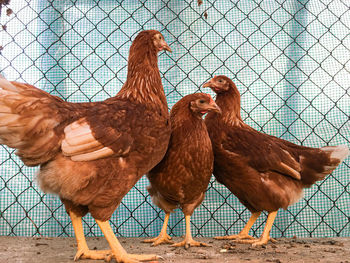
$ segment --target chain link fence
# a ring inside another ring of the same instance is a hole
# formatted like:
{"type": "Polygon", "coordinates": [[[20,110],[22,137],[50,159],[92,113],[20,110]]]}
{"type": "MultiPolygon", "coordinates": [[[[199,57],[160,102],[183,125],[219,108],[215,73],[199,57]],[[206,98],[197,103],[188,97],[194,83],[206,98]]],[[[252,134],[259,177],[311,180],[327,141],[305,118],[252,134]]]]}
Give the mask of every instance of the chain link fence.
{"type": "MultiPolygon", "coordinates": [[[[117,93],[126,79],[128,52],[131,42],[139,31],[145,29],[156,29],[162,32],[173,50],[172,54],[161,53],[159,59],[159,66],[168,102],[170,107],[184,95],[200,91],[203,83],[216,74],[226,74],[234,80],[242,95],[242,116],[247,123],[256,129],[302,145],[316,147],[327,145],[349,144],[350,132],[349,118],[350,114],[350,2],[345,0],[205,0],[199,7],[197,1],[123,0],[14,0],[1,8],[0,67],[2,74],[11,80],[17,80],[32,84],[52,94],[73,102],[103,100],[117,93]]],[[[19,236],[73,236],[73,231],[69,218],[58,198],[41,192],[35,182],[35,168],[27,168],[14,154],[14,150],[1,145],[0,156],[0,235],[19,236]]],[[[350,193],[349,158],[333,174],[306,191],[303,199],[285,211],[280,211],[272,230],[272,236],[350,236],[350,193]]],[[[195,211],[192,221],[194,236],[211,236],[237,232],[243,227],[250,214],[225,187],[211,180],[204,203],[195,211]]],[[[111,220],[115,232],[121,236],[154,236],[160,230],[164,214],[153,206],[146,190],[148,180],[143,177],[127,195],[111,220]]],[[[169,230],[171,235],[183,235],[183,214],[178,211],[170,217],[169,230]]],[[[102,235],[92,218],[88,215],[84,218],[85,234],[91,236],[102,235]]],[[[260,236],[266,216],[262,216],[252,228],[253,235],[260,236]]]]}

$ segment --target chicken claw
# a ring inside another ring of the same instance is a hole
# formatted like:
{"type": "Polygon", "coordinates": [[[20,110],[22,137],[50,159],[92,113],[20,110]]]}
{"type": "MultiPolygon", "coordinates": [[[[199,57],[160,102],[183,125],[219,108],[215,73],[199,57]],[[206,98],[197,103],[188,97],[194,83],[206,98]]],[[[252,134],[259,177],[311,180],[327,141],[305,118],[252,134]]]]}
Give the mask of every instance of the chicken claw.
{"type": "Polygon", "coordinates": [[[188,249],[190,247],[208,247],[212,246],[202,242],[198,242],[194,240],[193,240],[190,229],[190,215],[185,215],[186,228],[186,232],[184,240],[181,242],[170,245],[173,247],[182,247],[182,246],[186,249],[188,249]]]}
{"type": "Polygon", "coordinates": [[[111,252],[111,250],[90,250],[87,248],[81,248],[80,250],[79,248],[74,258],[74,261],[76,261],[80,259],[90,259],[99,260],[103,260],[108,258],[111,252]]]}
{"type": "Polygon", "coordinates": [[[268,214],[268,216],[264,230],[260,238],[256,240],[238,240],[235,242],[241,243],[250,244],[254,247],[265,245],[270,241],[275,243],[277,242],[275,239],[271,238],[269,234],[276,216],[277,215],[277,211],[273,211],[268,214]]]}
{"type": "Polygon", "coordinates": [[[173,247],[184,247],[185,249],[189,249],[191,247],[211,247],[211,245],[202,242],[198,242],[192,239],[186,239],[181,242],[176,243],[171,245],[173,247]]]}
{"type": "Polygon", "coordinates": [[[74,229],[75,235],[77,242],[77,252],[74,258],[74,262],[80,259],[88,259],[101,260],[106,259],[111,252],[111,250],[91,250],[89,249],[85,238],[82,224],[82,220],[81,216],[78,215],[72,211],[69,212],[69,213],[72,223],[74,229]]]}
{"type": "Polygon", "coordinates": [[[171,244],[174,242],[170,240],[173,239],[166,233],[168,221],[169,219],[170,213],[167,213],[165,216],[163,226],[159,236],[152,239],[148,239],[141,242],[148,243],[152,243],[151,247],[152,246],[157,246],[161,244],[171,244]]]}
{"type": "Polygon", "coordinates": [[[142,241],[142,242],[147,243],[152,243],[151,247],[152,246],[157,246],[161,244],[170,244],[175,243],[171,240],[172,238],[167,234],[164,235],[160,234],[159,236],[151,239],[147,239],[142,241]]]}
{"type": "Polygon", "coordinates": [[[110,226],[108,221],[101,221],[97,219],[95,219],[95,220],[103,233],[105,237],[111,248],[111,254],[107,256],[106,260],[109,261],[113,258],[115,258],[116,262],[119,263],[137,263],[141,261],[149,261],[161,259],[162,258],[154,254],[147,254],[143,255],[133,254],[128,254],[125,250],[121,245],[120,243],[113,232],[112,228],[110,226]]]}
{"type": "Polygon", "coordinates": [[[136,254],[126,254],[122,255],[118,255],[118,257],[114,255],[109,255],[104,259],[108,262],[113,258],[115,258],[117,262],[118,263],[137,263],[145,261],[162,260],[164,260],[164,258],[154,254],[144,254],[140,255],[136,254]]]}
{"type": "Polygon", "coordinates": [[[240,234],[242,233],[233,235],[225,236],[220,236],[214,237],[214,239],[219,240],[233,240],[235,241],[248,239],[249,240],[259,240],[247,234],[240,234]]]}
{"type": "Polygon", "coordinates": [[[239,242],[240,240],[244,240],[248,239],[249,240],[248,244],[251,241],[254,242],[259,240],[249,235],[249,232],[251,228],[259,216],[260,216],[261,212],[255,212],[254,214],[253,212],[249,220],[245,226],[239,234],[232,235],[228,236],[222,236],[214,237],[214,239],[221,240],[234,240],[235,242],[239,242]]]}
{"type": "Polygon", "coordinates": [[[266,238],[262,238],[251,240],[237,240],[233,241],[235,242],[243,244],[252,244],[252,247],[256,247],[265,245],[270,241],[274,243],[278,243],[276,242],[278,241],[270,237],[266,238]]]}

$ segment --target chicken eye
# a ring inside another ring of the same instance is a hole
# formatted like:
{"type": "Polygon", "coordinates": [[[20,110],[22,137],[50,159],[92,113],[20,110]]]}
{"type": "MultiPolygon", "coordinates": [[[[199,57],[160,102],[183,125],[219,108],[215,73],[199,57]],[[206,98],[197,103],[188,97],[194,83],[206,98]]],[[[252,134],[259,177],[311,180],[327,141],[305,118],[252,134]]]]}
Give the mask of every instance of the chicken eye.
{"type": "Polygon", "coordinates": [[[222,83],[224,81],[221,79],[219,79],[218,82],[222,83]]]}
{"type": "Polygon", "coordinates": [[[198,101],[202,104],[205,103],[205,100],[202,99],[198,101]]]}
{"type": "Polygon", "coordinates": [[[159,37],[160,41],[162,38],[162,36],[160,34],[159,37]]]}

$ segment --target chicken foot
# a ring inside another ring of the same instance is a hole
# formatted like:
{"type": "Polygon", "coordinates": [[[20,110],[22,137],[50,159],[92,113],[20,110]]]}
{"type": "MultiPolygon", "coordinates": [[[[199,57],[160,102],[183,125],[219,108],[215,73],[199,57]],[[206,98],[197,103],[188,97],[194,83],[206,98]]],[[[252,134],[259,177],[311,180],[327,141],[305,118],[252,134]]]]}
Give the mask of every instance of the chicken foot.
{"type": "Polygon", "coordinates": [[[143,242],[146,243],[152,243],[151,247],[152,246],[157,246],[161,244],[169,244],[174,242],[170,240],[173,239],[166,233],[168,222],[170,215],[170,213],[167,213],[165,216],[163,225],[160,233],[159,236],[151,239],[144,240],[143,242]]]}
{"type": "Polygon", "coordinates": [[[146,254],[142,255],[134,254],[128,254],[121,245],[116,237],[113,232],[108,221],[101,221],[96,219],[97,224],[98,224],[111,248],[111,252],[109,256],[107,257],[107,261],[110,261],[113,257],[116,259],[117,263],[137,263],[141,261],[149,261],[161,259],[163,258],[154,254],[146,254]]]}
{"type": "Polygon", "coordinates": [[[262,234],[259,239],[255,240],[237,240],[238,243],[252,244],[253,247],[265,245],[269,242],[267,241],[275,242],[273,243],[277,242],[276,240],[270,237],[270,235],[269,235],[274,221],[277,215],[277,212],[279,211],[273,211],[268,214],[268,216],[263,233],[262,234]]]}
{"type": "Polygon", "coordinates": [[[254,213],[253,213],[245,226],[241,231],[239,234],[237,234],[226,236],[222,236],[214,237],[214,239],[221,240],[233,240],[235,241],[247,239],[255,241],[259,240],[249,235],[249,232],[251,228],[259,216],[260,216],[261,212],[256,212],[254,213]]]}
{"type": "Polygon", "coordinates": [[[82,217],[78,216],[74,212],[70,211],[69,213],[72,223],[77,243],[77,252],[74,258],[74,262],[81,258],[83,259],[87,259],[102,260],[106,259],[111,252],[110,250],[99,250],[101,251],[93,250],[89,250],[84,234],[82,223],[82,217]]]}
{"type": "Polygon", "coordinates": [[[182,247],[182,246],[186,249],[188,249],[190,247],[198,247],[202,246],[207,247],[211,246],[207,244],[202,242],[198,242],[194,240],[193,239],[191,234],[190,225],[190,215],[186,215],[185,217],[186,225],[186,232],[184,240],[182,242],[176,243],[170,246],[177,247],[182,247]]]}

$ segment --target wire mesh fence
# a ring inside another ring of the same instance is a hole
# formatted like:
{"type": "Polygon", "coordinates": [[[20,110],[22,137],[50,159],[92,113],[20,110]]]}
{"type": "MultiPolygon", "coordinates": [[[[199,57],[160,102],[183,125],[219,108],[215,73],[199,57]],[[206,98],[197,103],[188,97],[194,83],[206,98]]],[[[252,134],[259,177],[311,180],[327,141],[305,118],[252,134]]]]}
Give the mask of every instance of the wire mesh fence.
{"type": "MultiPolygon", "coordinates": [[[[314,147],[329,145],[349,144],[350,132],[350,20],[349,1],[311,0],[209,0],[198,6],[197,1],[159,0],[122,1],[108,0],[12,0],[10,4],[1,8],[0,65],[2,74],[11,80],[17,80],[32,84],[52,94],[73,102],[103,100],[117,93],[126,78],[128,50],[132,40],[141,29],[156,29],[162,32],[173,50],[172,54],[160,53],[159,66],[164,87],[170,107],[184,95],[200,91],[203,83],[216,74],[226,74],[234,80],[242,95],[242,116],[247,123],[258,130],[283,138],[298,144],[314,147]]],[[[27,168],[14,154],[14,150],[2,146],[0,152],[0,235],[21,235],[72,236],[73,232],[69,218],[57,196],[43,194],[35,183],[35,168],[27,168]]],[[[350,236],[350,193],[349,158],[333,174],[306,191],[303,199],[285,211],[280,211],[272,230],[272,236],[350,236]]],[[[194,236],[211,236],[240,231],[249,217],[249,213],[226,188],[211,180],[204,203],[195,211],[192,221],[194,236]]],[[[111,221],[115,232],[122,236],[154,236],[161,228],[163,213],[153,206],[146,190],[148,180],[143,177],[124,199],[111,221]]],[[[169,229],[171,235],[183,235],[183,216],[179,210],[171,217],[169,229]]],[[[86,235],[102,235],[93,219],[86,215],[84,222],[86,235]]],[[[265,218],[261,217],[252,229],[254,235],[260,235],[265,218]]]]}

